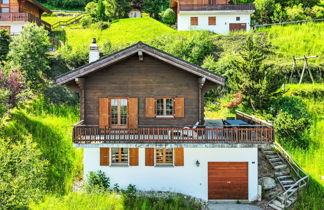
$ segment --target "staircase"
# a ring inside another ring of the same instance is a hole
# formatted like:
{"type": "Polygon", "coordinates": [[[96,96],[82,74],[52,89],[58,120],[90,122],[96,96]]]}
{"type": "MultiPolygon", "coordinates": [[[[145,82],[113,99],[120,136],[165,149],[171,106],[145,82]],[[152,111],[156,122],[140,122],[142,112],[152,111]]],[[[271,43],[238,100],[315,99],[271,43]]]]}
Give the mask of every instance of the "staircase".
{"type": "Polygon", "coordinates": [[[82,13],[70,19],[65,21],[61,21],[57,22],[52,25],[52,30],[59,27],[66,26],[73,24],[81,20],[82,17],[84,17],[84,13],[83,15],[82,13]]]}
{"type": "Polygon", "coordinates": [[[272,149],[262,150],[266,158],[274,169],[275,171],[275,176],[282,188],[282,192],[276,195],[272,200],[268,202],[268,205],[274,209],[281,210],[290,207],[297,199],[297,195],[299,190],[307,185],[309,176],[299,167],[282,147],[276,142],[274,144],[275,147],[273,151],[272,149]]]}

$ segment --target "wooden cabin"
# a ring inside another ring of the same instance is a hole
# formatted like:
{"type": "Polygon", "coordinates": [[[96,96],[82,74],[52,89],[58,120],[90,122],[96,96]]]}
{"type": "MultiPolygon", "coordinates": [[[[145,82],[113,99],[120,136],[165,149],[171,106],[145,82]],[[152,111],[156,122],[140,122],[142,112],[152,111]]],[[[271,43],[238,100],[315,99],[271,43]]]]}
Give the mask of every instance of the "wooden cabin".
{"type": "Polygon", "coordinates": [[[33,22],[40,26],[44,26],[46,30],[51,30],[51,25],[41,19],[41,17],[44,12],[51,13],[51,11],[43,6],[35,0],[0,0],[0,29],[8,30],[10,34],[17,34],[21,32],[26,22],[33,22]]]}
{"type": "Polygon", "coordinates": [[[235,126],[225,125],[222,120],[212,120],[204,118],[204,94],[215,87],[225,85],[225,78],[221,76],[150,46],[141,42],[105,57],[99,59],[99,49],[95,41],[90,45],[89,64],[60,76],[56,80],[57,84],[64,85],[78,92],[80,96],[80,122],[74,125],[73,132],[73,146],[84,148],[84,178],[89,172],[101,170],[109,176],[112,184],[118,184],[124,188],[129,184],[135,184],[139,190],[172,191],[190,195],[206,200],[211,199],[229,199],[253,201],[257,199],[258,189],[257,163],[258,159],[258,146],[273,143],[273,128],[262,125],[251,125],[238,119],[235,126]],[[235,177],[231,176],[236,173],[235,177]]]}

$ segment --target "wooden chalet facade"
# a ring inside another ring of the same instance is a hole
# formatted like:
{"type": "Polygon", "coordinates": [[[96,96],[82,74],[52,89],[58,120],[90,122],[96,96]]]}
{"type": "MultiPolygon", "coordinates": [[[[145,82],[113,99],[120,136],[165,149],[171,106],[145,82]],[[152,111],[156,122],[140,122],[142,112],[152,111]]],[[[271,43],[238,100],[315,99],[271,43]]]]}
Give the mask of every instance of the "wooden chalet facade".
{"type": "Polygon", "coordinates": [[[225,78],[152,47],[141,42],[108,56],[99,59],[99,50],[95,42],[90,47],[90,63],[82,67],[57,78],[56,83],[70,88],[78,92],[80,96],[80,122],[73,126],[73,139],[74,147],[84,147],[84,175],[91,171],[103,170],[111,179],[112,183],[117,183],[124,187],[130,184],[134,184],[141,190],[165,190],[179,192],[205,199],[230,199],[255,200],[257,196],[257,146],[263,144],[271,144],[273,140],[273,129],[264,125],[228,126],[212,126],[205,123],[204,114],[204,93],[220,85],[225,85],[225,78]],[[215,184],[215,179],[223,180],[223,173],[236,187],[232,194],[224,194],[221,189],[230,186],[227,182],[215,184]],[[236,169],[240,170],[238,181],[230,177],[236,169]],[[191,178],[197,182],[192,188],[187,185],[191,178]],[[225,171],[221,174],[216,173],[217,169],[225,171]],[[169,178],[170,174],[174,174],[177,178],[169,178]]]}
{"type": "Polygon", "coordinates": [[[51,25],[45,21],[41,20],[41,17],[44,12],[51,13],[51,11],[43,6],[35,0],[0,0],[0,29],[8,30],[12,34],[16,34],[21,32],[23,25],[27,22],[33,22],[40,26],[44,26],[46,30],[51,30],[51,25]]]}
{"type": "Polygon", "coordinates": [[[225,34],[229,32],[238,31],[250,31],[250,16],[254,11],[254,4],[232,4],[230,0],[170,0],[170,6],[177,14],[177,27],[179,31],[200,30],[207,30],[212,31],[216,33],[225,34]]]}

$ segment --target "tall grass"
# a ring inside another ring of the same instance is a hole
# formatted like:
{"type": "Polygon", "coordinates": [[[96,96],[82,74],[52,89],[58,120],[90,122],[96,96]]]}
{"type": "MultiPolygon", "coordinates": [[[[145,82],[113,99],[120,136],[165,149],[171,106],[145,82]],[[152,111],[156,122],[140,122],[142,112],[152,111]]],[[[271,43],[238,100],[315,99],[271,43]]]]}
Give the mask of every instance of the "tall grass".
{"type": "Polygon", "coordinates": [[[73,148],[72,145],[72,125],[78,121],[78,112],[76,107],[50,105],[42,99],[39,99],[22,106],[12,111],[10,118],[7,124],[1,132],[3,135],[15,140],[19,141],[23,135],[30,135],[33,142],[36,142],[39,146],[42,152],[42,157],[48,161],[49,165],[46,176],[46,186],[49,192],[49,193],[62,194],[69,192],[71,189],[74,177],[80,177],[82,173],[82,150],[73,148]]]}

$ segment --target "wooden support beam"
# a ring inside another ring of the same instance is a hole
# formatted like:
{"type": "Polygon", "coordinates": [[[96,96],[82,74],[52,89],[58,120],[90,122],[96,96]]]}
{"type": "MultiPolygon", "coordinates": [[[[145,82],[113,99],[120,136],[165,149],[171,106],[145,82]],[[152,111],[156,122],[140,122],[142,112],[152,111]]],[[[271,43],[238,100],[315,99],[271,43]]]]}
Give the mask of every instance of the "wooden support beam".
{"type": "Polygon", "coordinates": [[[138,51],[139,61],[143,61],[144,60],[143,56],[143,52],[140,50],[138,51]]]}
{"type": "Polygon", "coordinates": [[[85,78],[77,78],[76,77],[75,82],[79,87],[80,91],[79,90],[80,102],[80,120],[85,120],[85,78]]]}

